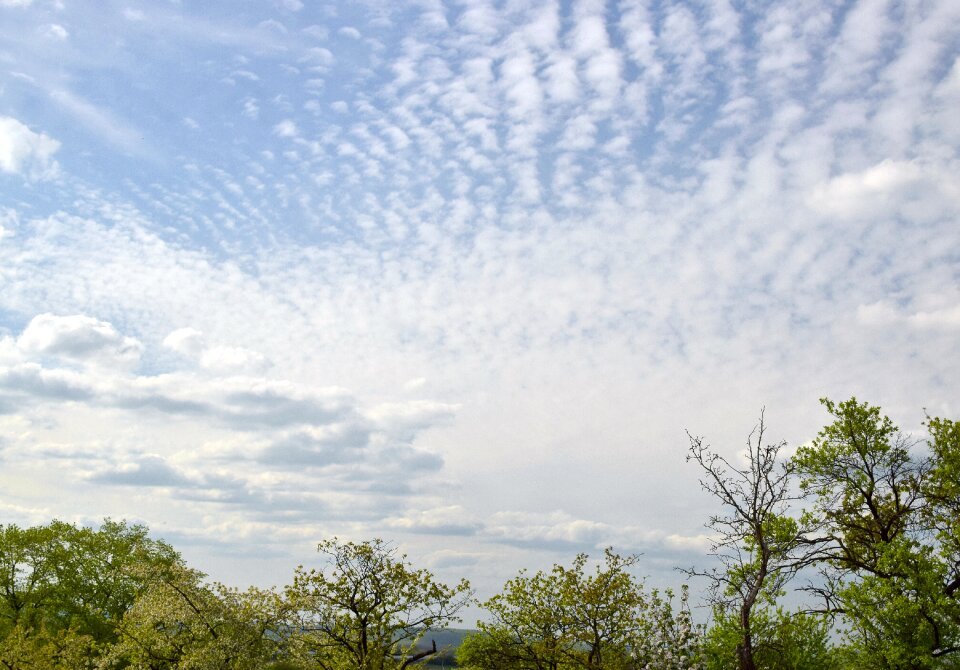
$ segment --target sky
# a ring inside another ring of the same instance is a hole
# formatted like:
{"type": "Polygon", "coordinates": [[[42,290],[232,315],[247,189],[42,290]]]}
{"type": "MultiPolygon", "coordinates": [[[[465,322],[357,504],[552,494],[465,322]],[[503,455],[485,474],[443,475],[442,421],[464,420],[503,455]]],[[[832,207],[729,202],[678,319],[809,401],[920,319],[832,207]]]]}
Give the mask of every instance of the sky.
{"type": "Polygon", "coordinates": [[[427,0],[412,2],[0,0],[0,522],[27,525],[58,519],[94,525],[107,516],[146,524],[212,577],[235,585],[286,583],[296,564],[316,565],[318,540],[384,538],[445,580],[468,577],[485,598],[521,568],[539,568],[609,547],[643,554],[640,569],[654,585],[678,583],[674,567],[703,563],[709,539],[702,524],[717,510],[685,457],[689,430],[735,461],[764,407],[769,437],[793,448],[813,438],[829,417],[817,400],[856,398],[881,406],[906,432],[921,432],[924,413],[954,418],[960,414],[960,113],[960,4],[953,0],[855,1],[427,0]]]}

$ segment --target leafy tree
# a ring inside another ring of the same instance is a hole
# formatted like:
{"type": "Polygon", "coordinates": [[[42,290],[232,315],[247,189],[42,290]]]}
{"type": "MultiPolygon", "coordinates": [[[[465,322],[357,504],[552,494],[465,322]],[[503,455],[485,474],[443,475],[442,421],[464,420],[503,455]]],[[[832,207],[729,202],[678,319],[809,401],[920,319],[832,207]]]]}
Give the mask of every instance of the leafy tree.
{"type": "Polygon", "coordinates": [[[733,650],[739,670],[757,670],[754,612],[761,603],[774,600],[795,571],[799,532],[798,523],[787,514],[789,504],[794,498],[791,489],[792,466],[779,457],[786,443],[764,444],[766,428],[762,412],[758,425],[747,438],[746,466],[737,467],[704,444],[703,438],[689,435],[690,447],[687,458],[700,466],[704,474],[700,485],[718,500],[727,513],[711,517],[707,525],[716,535],[710,551],[719,561],[721,567],[708,570],[690,569],[684,571],[693,576],[706,577],[709,581],[711,602],[723,621],[734,615],[738,629],[733,650]]]}
{"type": "Polygon", "coordinates": [[[21,632],[44,629],[51,636],[62,630],[70,630],[78,635],[90,637],[98,643],[109,643],[116,639],[116,626],[137,597],[158,575],[180,564],[181,558],[168,544],[150,539],[146,527],[107,520],[96,530],[56,521],[44,526],[21,528],[15,525],[0,526],[0,633],[7,633],[18,626],[21,632]]]}
{"type": "Polygon", "coordinates": [[[99,647],[91,636],[79,633],[74,629],[48,630],[45,626],[35,629],[19,625],[10,630],[0,643],[0,667],[10,670],[94,670],[98,664],[99,647]]]}
{"type": "Polygon", "coordinates": [[[360,543],[342,542],[335,538],[319,543],[318,550],[329,558],[327,571],[297,569],[293,583],[285,591],[291,614],[285,628],[290,653],[303,664],[328,670],[346,668],[361,670],[381,670],[391,668],[405,668],[435,653],[436,645],[424,651],[416,651],[416,643],[431,629],[441,628],[460,620],[456,614],[469,602],[471,595],[469,584],[465,580],[452,587],[437,582],[429,571],[413,568],[395,548],[380,539],[360,543]]]}
{"type": "Polygon", "coordinates": [[[920,508],[924,524],[933,531],[945,567],[943,592],[946,597],[956,599],[960,594],[960,422],[944,419],[928,417],[926,423],[930,435],[929,446],[931,454],[931,466],[923,483],[923,493],[926,504],[920,508]]]}
{"type": "Polygon", "coordinates": [[[67,524],[55,522],[48,526],[24,528],[13,525],[0,526],[0,633],[7,637],[14,628],[19,628],[20,634],[24,631],[44,624],[44,617],[52,615],[57,598],[57,572],[55,548],[62,531],[68,528],[67,524]]]}
{"type": "Polygon", "coordinates": [[[548,573],[541,571],[529,576],[524,572],[506,583],[502,592],[483,604],[491,616],[491,622],[478,622],[478,633],[467,638],[458,651],[458,663],[467,667],[486,668],[554,670],[571,668],[608,669],[639,667],[662,668],[691,668],[697,665],[697,631],[690,620],[684,591],[680,614],[675,616],[672,607],[672,594],[645,593],[641,584],[629,571],[639,561],[637,556],[620,556],[608,548],[603,563],[590,575],[586,569],[589,557],[580,553],[569,568],[557,565],[548,573]]]}
{"type": "MultiPolygon", "coordinates": [[[[840,667],[837,652],[830,644],[828,620],[822,615],[799,612],[790,614],[766,600],[755,606],[751,616],[754,661],[759,670],[831,670],[840,667]]],[[[704,652],[707,670],[730,670],[739,666],[735,650],[743,635],[738,614],[718,607],[714,612],[714,619],[705,637],[704,652]]]]}
{"type": "Polygon", "coordinates": [[[811,444],[798,449],[794,462],[813,505],[806,518],[815,526],[807,540],[814,549],[808,559],[822,569],[822,585],[809,589],[824,597],[824,611],[843,618],[850,647],[847,662],[851,667],[905,669],[943,667],[947,657],[960,655],[960,569],[957,465],[960,458],[960,432],[952,421],[927,418],[931,438],[925,451],[907,437],[878,408],[853,399],[838,404],[824,398],[822,402],[834,419],[811,444]]]}
{"type": "Polygon", "coordinates": [[[56,605],[62,617],[79,631],[90,635],[99,642],[116,640],[116,625],[144,591],[168,574],[182,569],[182,558],[169,544],[149,538],[147,527],[107,519],[96,529],[61,524],[57,529],[60,538],[56,545],[53,560],[56,567],[57,595],[56,605]]]}
{"type": "Polygon", "coordinates": [[[276,651],[274,632],[280,627],[280,596],[274,592],[251,589],[243,593],[219,584],[208,585],[204,582],[202,573],[184,567],[169,572],[151,584],[126,613],[120,625],[120,639],[110,650],[110,663],[153,670],[181,669],[214,670],[245,670],[262,667],[276,651]]]}

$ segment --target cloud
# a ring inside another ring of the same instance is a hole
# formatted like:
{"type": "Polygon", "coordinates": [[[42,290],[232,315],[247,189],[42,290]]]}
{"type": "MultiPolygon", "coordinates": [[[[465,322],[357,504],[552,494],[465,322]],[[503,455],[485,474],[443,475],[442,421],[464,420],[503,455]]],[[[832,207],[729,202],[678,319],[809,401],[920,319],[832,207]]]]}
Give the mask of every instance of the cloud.
{"type": "Polygon", "coordinates": [[[19,222],[19,217],[16,210],[3,207],[0,207],[0,241],[2,241],[4,237],[10,236],[14,234],[19,222]]]}
{"type": "Polygon", "coordinates": [[[275,467],[308,468],[315,468],[361,462],[368,457],[368,447],[371,436],[370,430],[359,422],[335,424],[318,428],[310,428],[285,435],[275,440],[257,456],[258,460],[275,467]]]}
{"type": "Polygon", "coordinates": [[[83,375],[69,370],[46,370],[36,363],[21,363],[0,367],[0,389],[5,395],[16,398],[18,407],[26,404],[31,400],[49,401],[53,400],[70,401],[91,401],[95,396],[94,392],[83,375]]]}
{"type": "Polygon", "coordinates": [[[146,139],[145,134],[117,116],[113,110],[93,103],[65,88],[56,88],[49,92],[50,97],[56,105],[69,114],[96,135],[116,147],[131,155],[141,157],[151,157],[157,154],[151,142],[146,139]]]}
{"type": "Polygon", "coordinates": [[[181,354],[194,358],[198,358],[203,352],[206,347],[204,342],[203,335],[200,331],[188,327],[174,330],[165,337],[162,343],[165,347],[169,348],[181,354]]]}
{"type": "Polygon", "coordinates": [[[499,512],[494,515],[484,529],[487,536],[497,541],[522,546],[553,547],[575,550],[587,547],[592,548],[611,544],[615,531],[614,527],[607,523],[575,518],[564,512],[557,511],[552,513],[499,512]]]}
{"type": "Polygon", "coordinates": [[[132,367],[138,363],[143,347],[135,338],[123,336],[109,323],[83,315],[61,316],[47,313],[33,317],[17,340],[18,347],[23,351],[44,356],[53,356],[75,361],[123,367],[132,367]]]}
{"type": "Polygon", "coordinates": [[[703,548],[700,524],[709,514],[683,461],[683,425],[697,427],[734,457],[760,405],[778,409],[777,433],[802,444],[823,424],[816,397],[879,398],[898,421],[920,406],[956,406],[956,296],[958,95],[957,2],[932,0],[923,12],[891,12],[881,3],[728,4],[538,1],[516,3],[357,3],[347,11],[292,15],[279,2],[259,16],[180,4],[142,5],[134,23],[109,5],[81,11],[69,3],[46,19],[8,10],[0,29],[10,46],[4,88],[11,115],[50,128],[71,152],[69,174],[51,184],[6,178],[0,227],[0,431],[8,437],[3,485],[25,508],[130,514],[225,552],[227,532],[294,554],[325,534],[386,534],[427,552],[450,551],[485,557],[470,568],[488,576],[613,543],[674,564],[703,548]],[[37,314],[94,315],[143,346],[135,367],[89,363],[118,343],[77,356],[19,347],[22,326],[37,314]],[[118,147],[139,142],[123,119],[137,119],[157,147],[154,163],[101,153],[88,140],[121,127],[118,147]],[[52,21],[69,29],[69,60],[39,47],[37,29],[52,21]],[[38,82],[76,97],[36,114],[38,82]],[[184,481],[139,492],[135,481],[184,481]],[[56,486],[57,504],[40,500],[56,486]]]}
{"type": "Polygon", "coordinates": [[[842,174],[817,187],[810,196],[809,202],[814,209],[826,213],[846,218],[875,216],[890,211],[891,205],[897,201],[924,178],[924,173],[915,163],[903,161],[894,161],[888,159],[863,171],[842,174]]]}
{"type": "Polygon", "coordinates": [[[147,455],[136,461],[118,465],[97,472],[89,476],[90,481],[100,484],[131,486],[141,487],[178,486],[189,484],[189,480],[160,457],[153,455],[147,455]]]}
{"type": "Polygon", "coordinates": [[[201,331],[188,327],[175,330],[168,334],[162,342],[163,346],[198,362],[201,368],[219,374],[259,374],[270,368],[270,362],[260,353],[244,347],[219,345],[215,346],[208,346],[201,331]]]}
{"type": "Polygon", "coordinates": [[[457,505],[411,512],[406,515],[390,517],[383,522],[386,526],[395,530],[427,534],[452,535],[473,535],[482,529],[483,525],[461,506],[457,505]]]}
{"type": "MultiPolygon", "coordinates": [[[[0,338],[0,408],[38,418],[49,412],[81,414],[124,422],[123,416],[137,417],[133,437],[85,446],[81,435],[71,434],[69,449],[52,443],[30,447],[32,458],[56,469],[72,468],[71,481],[101,486],[164,489],[163,495],[199,504],[230,505],[261,518],[302,519],[322,505],[331,514],[377,517],[386,514],[385,498],[404,499],[422,490],[421,479],[442,469],[443,459],[437,454],[411,444],[420,432],[447,421],[453,407],[425,401],[379,405],[367,412],[343,389],[311,387],[289,381],[237,376],[207,367],[203,375],[181,372],[139,376],[126,367],[100,365],[102,360],[133,346],[140,355],[144,347],[121,335],[111,324],[87,316],[58,317],[47,314],[36,316],[17,338],[0,338]],[[62,367],[63,361],[99,362],[76,369],[62,367]],[[153,432],[152,425],[164,426],[161,440],[153,432]],[[208,442],[197,444],[196,435],[209,435],[208,442]],[[186,439],[175,437],[184,430],[186,439]]],[[[170,333],[162,344],[167,348],[199,356],[218,349],[205,347],[200,331],[183,327],[170,333]]]]}
{"type": "Polygon", "coordinates": [[[49,24],[41,29],[41,34],[49,39],[60,41],[66,40],[69,36],[69,32],[61,25],[57,24],[49,24]]]}
{"type": "Polygon", "coordinates": [[[395,403],[384,403],[367,410],[366,415],[376,425],[391,432],[412,435],[428,427],[444,423],[450,421],[458,410],[458,405],[429,401],[406,401],[395,403]]]}
{"type": "Polygon", "coordinates": [[[287,119],[277,124],[274,128],[274,134],[282,138],[295,138],[298,134],[298,130],[296,124],[291,120],[287,119]]]}
{"type": "Polygon", "coordinates": [[[960,327],[960,302],[953,304],[944,304],[944,299],[937,299],[930,307],[907,311],[885,301],[880,301],[867,305],[858,305],[856,314],[858,322],[869,327],[888,329],[893,329],[907,327],[920,330],[955,330],[960,327]]]}
{"type": "Polygon", "coordinates": [[[270,367],[269,361],[260,353],[241,347],[218,346],[209,348],[203,351],[199,360],[201,366],[206,369],[221,373],[237,372],[254,373],[261,372],[270,367]]]}
{"type": "Polygon", "coordinates": [[[712,537],[702,534],[691,536],[687,536],[675,534],[666,535],[663,541],[666,546],[672,548],[681,550],[694,552],[702,555],[707,553],[712,546],[712,537]]]}
{"type": "Polygon", "coordinates": [[[36,133],[15,118],[0,116],[0,170],[9,174],[19,174],[29,179],[36,180],[53,179],[59,172],[59,165],[52,157],[60,148],[60,142],[42,133],[36,133]]]}

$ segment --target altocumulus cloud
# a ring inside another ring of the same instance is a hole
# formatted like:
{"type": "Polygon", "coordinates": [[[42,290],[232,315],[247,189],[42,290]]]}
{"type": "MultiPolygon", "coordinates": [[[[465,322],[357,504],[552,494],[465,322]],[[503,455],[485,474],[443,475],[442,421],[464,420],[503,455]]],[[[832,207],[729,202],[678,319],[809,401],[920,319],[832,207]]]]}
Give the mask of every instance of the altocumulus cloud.
{"type": "Polygon", "coordinates": [[[208,554],[214,575],[230,554],[298,553],[322,535],[393,537],[451,573],[468,566],[489,587],[522,565],[541,565],[610,544],[645,552],[655,567],[683,563],[708,544],[699,525],[712,511],[683,460],[684,428],[707,435],[727,455],[735,454],[763,404],[779,436],[797,445],[811,439],[824,419],[815,398],[856,396],[879,403],[908,430],[919,427],[919,408],[954,417],[957,407],[958,258],[960,106],[960,4],[953,1],[708,3],[674,0],[382,3],[253,2],[239,13],[231,3],[73,6],[3,0],[0,141],[0,398],[4,507],[17,520],[55,514],[136,516],[208,554]],[[56,485],[59,503],[43,498],[56,485]]]}

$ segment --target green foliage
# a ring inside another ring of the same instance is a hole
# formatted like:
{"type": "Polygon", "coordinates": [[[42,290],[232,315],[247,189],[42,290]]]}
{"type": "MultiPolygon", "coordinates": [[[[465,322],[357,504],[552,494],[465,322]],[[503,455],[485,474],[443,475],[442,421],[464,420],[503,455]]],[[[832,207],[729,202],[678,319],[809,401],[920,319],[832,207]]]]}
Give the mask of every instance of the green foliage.
{"type": "Polygon", "coordinates": [[[129,666],[154,670],[252,670],[263,666],[275,651],[275,643],[271,633],[279,627],[282,608],[279,596],[275,592],[251,589],[243,593],[218,584],[206,585],[201,573],[184,567],[169,572],[153,583],[136,601],[122,619],[120,640],[110,649],[109,662],[118,667],[129,666]]]}
{"type": "Polygon", "coordinates": [[[0,666],[9,670],[93,670],[98,667],[99,647],[89,635],[82,634],[71,628],[51,631],[45,627],[33,629],[23,625],[18,625],[9,631],[0,643],[0,666]]]}
{"type": "Polygon", "coordinates": [[[960,653],[960,566],[957,533],[960,529],[958,469],[960,432],[952,421],[928,417],[929,443],[926,453],[905,437],[880,409],[852,399],[838,404],[826,399],[821,401],[834,418],[810,445],[799,449],[794,460],[804,488],[814,500],[805,517],[815,527],[808,540],[816,549],[814,557],[823,571],[823,595],[828,609],[845,623],[846,662],[850,667],[904,669],[945,667],[946,657],[960,653]]]}
{"type": "Polygon", "coordinates": [[[620,668],[646,667],[667,670],[698,667],[698,629],[692,623],[687,605],[687,591],[683,590],[679,612],[674,613],[671,592],[646,594],[642,585],[629,571],[639,559],[635,556],[623,557],[608,549],[603,563],[591,574],[587,571],[588,556],[580,553],[569,568],[557,565],[548,573],[541,571],[529,576],[524,572],[506,583],[502,592],[483,604],[491,616],[491,622],[478,622],[478,633],[467,638],[458,651],[457,660],[460,665],[473,668],[503,669],[620,668]]]}
{"type": "MultiPolygon", "coordinates": [[[[839,667],[837,653],[831,646],[829,639],[829,625],[826,617],[807,614],[800,612],[789,614],[779,607],[775,607],[768,602],[756,607],[752,613],[753,657],[758,670],[830,670],[839,667]]],[[[738,667],[736,649],[742,638],[742,631],[738,617],[717,607],[714,613],[714,620],[705,637],[704,654],[706,661],[706,670],[732,670],[738,667]]]]}
{"type": "Polygon", "coordinates": [[[149,539],[145,527],[108,520],[96,530],[56,521],[44,526],[23,529],[14,525],[0,526],[0,632],[7,633],[18,626],[23,630],[44,629],[52,635],[68,629],[91,638],[98,643],[110,643],[116,639],[116,625],[137,598],[157,576],[179,564],[180,557],[169,545],[149,539]]]}
{"type": "Polygon", "coordinates": [[[415,646],[429,628],[443,628],[459,619],[456,614],[470,600],[470,586],[465,580],[452,587],[437,582],[429,571],[413,568],[393,547],[379,539],[361,543],[342,543],[335,538],[320,543],[318,550],[329,558],[328,571],[297,569],[293,582],[285,592],[291,614],[286,625],[289,635],[287,642],[291,655],[306,666],[333,669],[379,670],[406,667],[432,653],[415,651],[415,646]]]}

